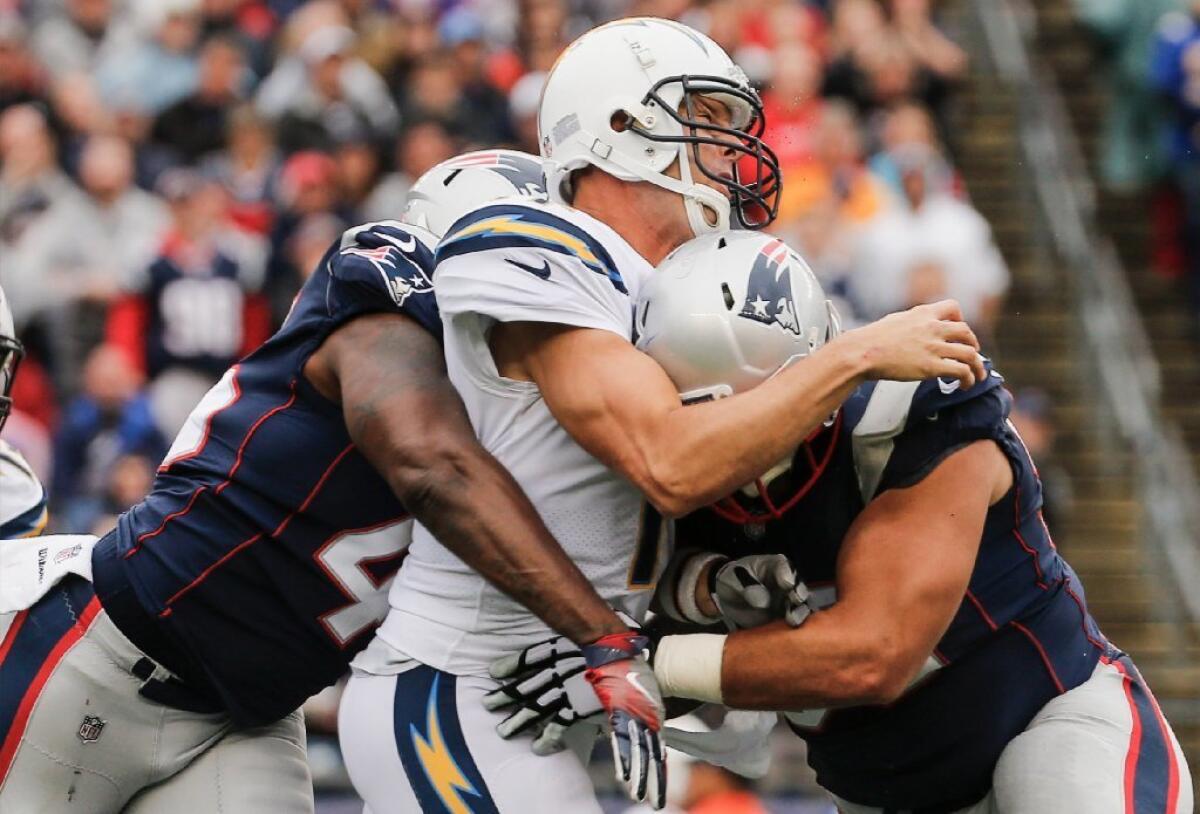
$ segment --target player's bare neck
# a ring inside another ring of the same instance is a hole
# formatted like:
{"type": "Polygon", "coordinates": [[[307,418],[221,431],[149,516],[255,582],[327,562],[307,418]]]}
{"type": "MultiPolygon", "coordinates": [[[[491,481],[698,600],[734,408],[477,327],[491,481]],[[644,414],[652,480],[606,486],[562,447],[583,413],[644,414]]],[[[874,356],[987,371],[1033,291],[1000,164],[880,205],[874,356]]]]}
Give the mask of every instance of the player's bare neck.
{"type": "Polygon", "coordinates": [[[656,265],[691,236],[681,198],[646,182],[638,183],[623,182],[595,169],[582,172],[576,183],[573,207],[594,217],[610,227],[629,243],[631,247],[650,263],[656,265]]]}

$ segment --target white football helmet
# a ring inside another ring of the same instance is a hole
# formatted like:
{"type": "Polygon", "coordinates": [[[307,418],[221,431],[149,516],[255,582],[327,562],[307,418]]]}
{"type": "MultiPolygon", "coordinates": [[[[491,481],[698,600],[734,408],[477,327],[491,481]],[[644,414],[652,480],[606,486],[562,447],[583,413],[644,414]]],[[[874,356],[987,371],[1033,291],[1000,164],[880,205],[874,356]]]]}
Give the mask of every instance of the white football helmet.
{"type": "Polygon", "coordinates": [[[2,429],[12,409],[11,393],[18,367],[24,355],[23,345],[17,339],[12,315],[2,288],[0,288],[0,429],[2,429]]]}
{"type": "Polygon", "coordinates": [[[729,230],[731,205],[739,224],[752,229],[769,225],[777,211],[781,179],[777,157],[760,139],[764,126],[761,100],[745,74],[713,40],[681,23],[650,17],[618,20],[585,33],[565,50],[547,78],[539,110],[539,138],[542,155],[547,159],[547,188],[553,201],[571,202],[571,173],[590,165],[626,182],[646,181],[682,195],[693,232],[698,235],[729,230]],[[732,177],[716,174],[701,161],[700,145],[713,144],[731,149],[739,160],[732,177]],[[693,100],[697,95],[712,97],[728,106],[731,114],[730,128],[695,119],[693,100]],[[697,172],[727,188],[728,196],[695,181],[697,172]],[[665,173],[678,159],[680,179],[665,173]],[[744,180],[739,176],[753,164],[753,177],[744,180]]]}
{"type": "Polygon", "coordinates": [[[423,174],[409,190],[401,222],[433,232],[440,240],[452,224],[468,212],[490,201],[513,196],[522,196],[538,201],[547,201],[542,164],[539,158],[520,151],[498,149],[465,153],[438,164],[423,174]]]}
{"type": "Polygon", "coordinates": [[[685,401],[725,397],[754,387],[790,364],[814,352],[841,331],[838,316],[807,263],[784,242],[768,234],[734,231],[691,240],[666,257],[641,291],[635,313],[639,349],[654,358],[670,376],[685,401]]]}

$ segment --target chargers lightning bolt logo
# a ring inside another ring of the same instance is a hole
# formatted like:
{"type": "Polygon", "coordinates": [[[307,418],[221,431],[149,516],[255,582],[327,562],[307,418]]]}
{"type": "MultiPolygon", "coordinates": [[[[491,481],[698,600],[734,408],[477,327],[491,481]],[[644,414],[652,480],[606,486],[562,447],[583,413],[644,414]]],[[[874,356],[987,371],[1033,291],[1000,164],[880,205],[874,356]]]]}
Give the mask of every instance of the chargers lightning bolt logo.
{"type": "Polygon", "coordinates": [[[481,798],[480,793],[465,776],[447,746],[442,733],[437,706],[438,689],[441,676],[437,675],[432,683],[427,704],[426,719],[427,735],[423,736],[415,724],[410,724],[410,735],[424,772],[449,814],[472,814],[472,808],[463,797],[463,793],[476,798],[481,798]]]}
{"type": "Polygon", "coordinates": [[[782,241],[775,239],[764,245],[755,259],[748,282],[746,300],[740,312],[740,316],[770,325],[775,324],[799,336],[801,332],[796,313],[796,308],[789,271],[788,257],[790,250],[782,241]]]}

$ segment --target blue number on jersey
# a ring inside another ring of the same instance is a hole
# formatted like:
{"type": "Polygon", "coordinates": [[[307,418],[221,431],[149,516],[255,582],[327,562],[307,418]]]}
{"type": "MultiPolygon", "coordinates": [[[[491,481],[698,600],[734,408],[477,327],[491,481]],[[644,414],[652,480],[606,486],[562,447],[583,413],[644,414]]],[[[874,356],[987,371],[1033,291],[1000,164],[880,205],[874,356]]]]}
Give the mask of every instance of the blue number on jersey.
{"type": "Polygon", "coordinates": [[[340,406],[323,398],[301,374],[305,362],[332,332],[353,318],[369,313],[401,313],[440,337],[441,325],[430,283],[431,252],[399,224],[387,223],[349,232],[330,250],[302,289],[283,328],[261,348],[231,369],[198,407],[160,469],[152,493],[121,518],[117,530],[102,545],[117,545],[126,577],[146,611],[158,620],[239,721],[271,721],[291,711],[310,695],[338,679],[386,610],[385,588],[403,556],[407,514],[384,480],[350,442],[340,406]]]}

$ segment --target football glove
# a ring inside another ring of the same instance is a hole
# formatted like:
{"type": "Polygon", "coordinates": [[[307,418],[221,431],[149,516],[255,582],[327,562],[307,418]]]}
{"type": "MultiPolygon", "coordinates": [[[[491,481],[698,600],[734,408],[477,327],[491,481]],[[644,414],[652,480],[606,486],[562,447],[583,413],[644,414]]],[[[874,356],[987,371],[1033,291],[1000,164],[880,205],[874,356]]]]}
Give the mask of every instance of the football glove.
{"type": "Polygon", "coordinates": [[[511,713],[497,726],[497,731],[504,740],[531,733],[534,737],[532,749],[539,757],[555,753],[565,748],[563,736],[568,728],[576,722],[587,720],[600,723],[604,709],[584,674],[587,668],[583,654],[575,644],[564,637],[556,637],[497,660],[490,667],[490,675],[503,683],[497,689],[484,696],[483,705],[490,711],[511,713]]]}
{"type": "Polygon", "coordinates": [[[733,630],[753,628],[784,618],[791,627],[799,627],[813,610],[808,603],[809,593],[804,583],[798,581],[796,573],[787,557],[781,554],[749,555],[713,568],[709,572],[709,590],[726,624],[733,630]]]}
{"type": "Polygon", "coordinates": [[[503,684],[484,698],[484,706],[493,711],[514,710],[496,729],[503,739],[526,733],[535,733],[534,753],[546,754],[563,749],[563,733],[573,722],[602,716],[607,719],[617,778],[634,801],[647,801],[656,811],[665,805],[666,765],[660,734],[664,715],[664,704],[646,654],[649,638],[634,632],[608,635],[580,649],[562,636],[537,644],[494,662],[489,673],[503,684]]]}

